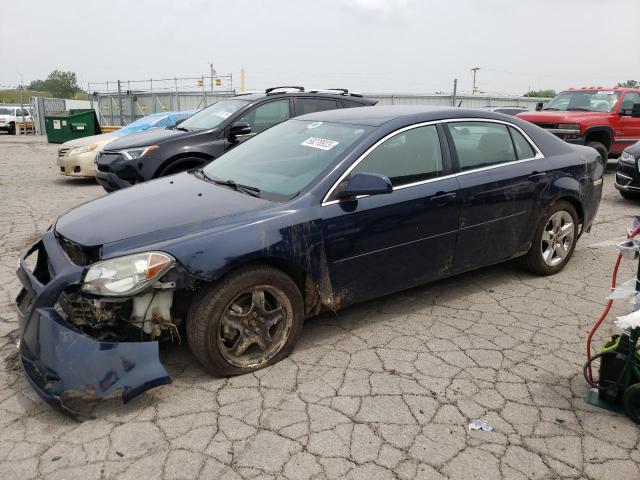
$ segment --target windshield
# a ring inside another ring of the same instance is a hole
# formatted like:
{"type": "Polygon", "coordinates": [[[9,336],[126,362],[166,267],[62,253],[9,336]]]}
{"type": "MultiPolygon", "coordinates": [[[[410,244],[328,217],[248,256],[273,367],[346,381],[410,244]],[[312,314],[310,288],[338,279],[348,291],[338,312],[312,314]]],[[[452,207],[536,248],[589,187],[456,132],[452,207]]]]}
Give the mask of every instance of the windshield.
{"type": "Polygon", "coordinates": [[[5,108],[0,108],[0,114],[8,115],[12,115],[13,113],[13,109],[5,108]]]}
{"type": "Polygon", "coordinates": [[[607,90],[602,90],[598,91],[580,91],[562,92],[552,99],[543,110],[555,110],[570,111],[574,110],[581,111],[606,112],[612,112],[617,104],[619,97],[619,92],[607,90]]]}
{"type": "Polygon", "coordinates": [[[179,127],[189,130],[206,129],[215,128],[227,118],[231,115],[245,106],[250,102],[246,100],[237,100],[224,100],[204,109],[193,115],[181,123],[179,127]]]}
{"type": "Polygon", "coordinates": [[[366,133],[371,131],[371,127],[356,125],[295,120],[290,120],[273,127],[234,148],[206,166],[202,172],[212,180],[232,180],[236,183],[258,188],[263,198],[284,200],[292,197],[310,184],[350,146],[366,133]]]}

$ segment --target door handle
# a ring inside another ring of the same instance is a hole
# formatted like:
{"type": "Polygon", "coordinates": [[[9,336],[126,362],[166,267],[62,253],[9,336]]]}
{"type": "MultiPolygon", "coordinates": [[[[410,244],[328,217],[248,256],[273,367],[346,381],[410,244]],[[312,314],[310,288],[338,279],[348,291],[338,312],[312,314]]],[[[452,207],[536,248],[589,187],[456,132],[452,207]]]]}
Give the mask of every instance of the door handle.
{"type": "Polygon", "coordinates": [[[529,180],[536,181],[537,181],[545,177],[547,174],[546,172],[542,172],[534,171],[528,176],[529,180]]]}
{"type": "Polygon", "coordinates": [[[456,193],[454,192],[447,193],[441,192],[437,192],[436,195],[432,196],[430,200],[434,203],[439,206],[443,206],[447,204],[456,198],[456,193]]]}

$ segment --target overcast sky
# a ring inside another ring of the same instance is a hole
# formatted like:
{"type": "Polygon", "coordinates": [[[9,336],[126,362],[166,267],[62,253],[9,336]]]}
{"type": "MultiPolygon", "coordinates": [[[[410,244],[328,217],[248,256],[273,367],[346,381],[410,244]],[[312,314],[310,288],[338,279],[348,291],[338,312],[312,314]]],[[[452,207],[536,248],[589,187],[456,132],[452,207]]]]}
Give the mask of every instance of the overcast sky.
{"type": "Polygon", "coordinates": [[[44,78],[55,68],[76,72],[85,89],[87,82],[207,75],[211,61],[219,74],[232,73],[237,87],[241,67],[246,70],[246,86],[250,89],[289,84],[316,87],[344,87],[355,91],[383,93],[450,91],[457,76],[460,91],[471,91],[471,67],[479,67],[478,86],[487,93],[524,93],[530,88],[561,88],[586,85],[610,85],[629,79],[640,79],[640,0],[274,0],[268,1],[230,0],[114,0],[2,1],[2,40],[0,44],[0,87],[16,85],[22,73],[25,83],[44,78]]]}

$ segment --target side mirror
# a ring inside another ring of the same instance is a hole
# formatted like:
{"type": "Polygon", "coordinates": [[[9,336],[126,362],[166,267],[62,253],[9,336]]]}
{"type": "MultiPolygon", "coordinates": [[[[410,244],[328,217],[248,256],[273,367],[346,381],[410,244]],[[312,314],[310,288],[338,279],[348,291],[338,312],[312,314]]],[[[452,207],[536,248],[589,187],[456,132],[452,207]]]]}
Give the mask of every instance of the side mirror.
{"type": "Polygon", "coordinates": [[[543,110],[544,104],[544,102],[539,102],[536,104],[535,111],[539,111],[543,110]]]}
{"type": "Polygon", "coordinates": [[[354,198],[361,195],[370,195],[389,194],[394,190],[390,180],[385,176],[377,174],[363,172],[354,174],[348,181],[342,190],[337,193],[337,199],[347,199],[354,198]]]}
{"type": "Polygon", "coordinates": [[[632,107],[633,108],[629,108],[621,109],[620,111],[620,115],[623,116],[630,116],[635,118],[639,118],[640,116],[640,103],[634,103],[632,107]]]}
{"type": "Polygon", "coordinates": [[[232,124],[229,131],[229,138],[231,141],[235,141],[237,136],[247,135],[251,133],[251,125],[247,122],[239,121],[232,124]]]}

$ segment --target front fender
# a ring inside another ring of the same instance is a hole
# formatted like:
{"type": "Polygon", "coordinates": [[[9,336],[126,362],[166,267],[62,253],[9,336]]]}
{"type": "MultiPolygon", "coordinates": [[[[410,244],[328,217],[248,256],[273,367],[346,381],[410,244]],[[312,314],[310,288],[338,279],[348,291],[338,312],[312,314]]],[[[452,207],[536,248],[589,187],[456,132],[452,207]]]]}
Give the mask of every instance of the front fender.
{"type": "Polygon", "coordinates": [[[310,277],[317,287],[321,302],[331,307],[333,296],[327,266],[323,236],[319,218],[319,207],[313,213],[307,209],[282,211],[248,223],[240,222],[222,230],[205,232],[177,239],[160,248],[173,255],[192,276],[210,282],[216,281],[231,271],[247,263],[267,259],[279,259],[294,265],[310,277]],[[309,221],[308,217],[318,219],[309,221]]]}

